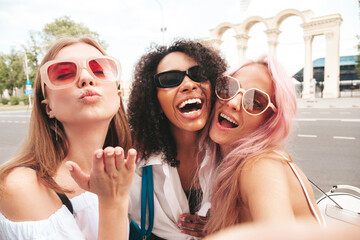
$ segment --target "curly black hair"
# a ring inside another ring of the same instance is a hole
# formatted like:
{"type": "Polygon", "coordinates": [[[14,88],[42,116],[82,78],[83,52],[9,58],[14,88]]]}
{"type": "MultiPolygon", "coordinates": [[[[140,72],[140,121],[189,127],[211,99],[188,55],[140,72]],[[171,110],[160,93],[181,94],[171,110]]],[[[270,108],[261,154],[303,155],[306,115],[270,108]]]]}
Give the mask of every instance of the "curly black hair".
{"type": "Polygon", "coordinates": [[[202,69],[206,79],[210,80],[212,88],[212,97],[211,106],[213,106],[215,99],[215,95],[213,90],[216,80],[226,69],[227,65],[225,61],[216,50],[205,46],[201,43],[193,40],[180,39],[175,41],[169,46],[161,46],[155,45],[151,46],[146,54],[141,57],[135,68],[134,79],[128,105],[127,112],[135,146],[142,155],[145,161],[151,154],[164,153],[164,161],[173,167],[179,166],[179,162],[176,158],[177,154],[175,141],[171,131],[169,121],[162,112],[160,104],[157,97],[157,88],[154,82],[154,76],[156,73],[159,62],[168,54],[174,52],[182,52],[195,60],[202,69]]]}

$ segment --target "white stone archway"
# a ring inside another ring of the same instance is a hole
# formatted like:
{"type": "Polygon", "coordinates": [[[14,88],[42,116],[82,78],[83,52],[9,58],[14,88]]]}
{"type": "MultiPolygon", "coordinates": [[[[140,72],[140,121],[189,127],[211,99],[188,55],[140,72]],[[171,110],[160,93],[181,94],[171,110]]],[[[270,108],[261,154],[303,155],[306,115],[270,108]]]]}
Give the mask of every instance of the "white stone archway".
{"type": "Polygon", "coordinates": [[[279,28],[282,22],[287,18],[291,16],[297,16],[301,18],[302,22],[301,26],[304,31],[305,53],[305,57],[303,77],[303,98],[310,98],[310,82],[313,77],[312,50],[312,42],[314,37],[320,35],[325,35],[326,39],[326,51],[324,71],[324,85],[323,98],[335,98],[339,97],[339,87],[340,61],[339,50],[340,28],[342,20],[340,14],[335,14],[319,17],[313,17],[314,13],[310,10],[304,11],[299,11],[295,9],[288,9],[282,11],[275,16],[270,18],[263,18],[258,16],[250,17],[240,24],[224,23],[219,24],[216,28],[210,30],[210,38],[204,40],[220,51],[220,47],[222,42],[221,38],[225,31],[231,28],[236,32],[235,37],[237,44],[239,62],[246,58],[246,53],[249,36],[248,34],[251,27],[260,22],[265,25],[270,55],[276,56],[278,42],[278,38],[281,32],[279,28]]]}

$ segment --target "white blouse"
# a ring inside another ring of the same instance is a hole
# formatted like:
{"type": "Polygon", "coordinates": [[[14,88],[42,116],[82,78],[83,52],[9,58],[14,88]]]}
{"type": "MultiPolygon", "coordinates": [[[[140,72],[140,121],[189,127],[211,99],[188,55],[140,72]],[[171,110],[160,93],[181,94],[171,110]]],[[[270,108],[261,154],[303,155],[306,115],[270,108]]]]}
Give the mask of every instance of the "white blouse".
{"type": "Polygon", "coordinates": [[[48,218],[43,220],[35,221],[14,222],[9,220],[3,215],[0,212],[0,239],[3,240],[23,239],[50,240],[72,240],[72,239],[76,240],[89,239],[87,240],[97,239],[98,231],[98,200],[97,195],[89,192],[86,192],[71,199],[70,200],[73,206],[74,211],[74,215],[71,214],[65,205],[64,205],[48,218]]]}
{"type": "MultiPolygon", "coordinates": [[[[182,187],[177,168],[171,167],[162,161],[162,154],[151,156],[146,163],[148,165],[152,165],[153,173],[153,179],[154,183],[153,187],[154,191],[154,224],[152,233],[159,237],[166,239],[178,240],[193,239],[197,238],[182,233],[176,225],[180,215],[184,213],[189,213],[189,206],[187,198],[182,187]]],[[[196,213],[199,215],[205,216],[210,206],[211,188],[214,176],[214,165],[210,162],[208,157],[206,156],[200,165],[199,176],[200,185],[203,192],[203,197],[200,210],[196,213]]],[[[134,220],[140,227],[141,211],[141,197],[142,167],[146,166],[143,162],[138,163],[134,178],[130,192],[129,213],[130,220],[134,220]]],[[[148,215],[146,218],[146,229],[148,226],[148,215]]]]}

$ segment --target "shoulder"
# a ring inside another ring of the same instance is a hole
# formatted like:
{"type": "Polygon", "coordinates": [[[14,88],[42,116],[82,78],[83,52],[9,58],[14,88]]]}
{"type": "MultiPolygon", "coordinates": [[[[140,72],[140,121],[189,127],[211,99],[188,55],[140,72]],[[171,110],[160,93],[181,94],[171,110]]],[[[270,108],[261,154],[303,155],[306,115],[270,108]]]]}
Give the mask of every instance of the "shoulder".
{"type": "Polygon", "coordinates": [[[283,172],[290,158],[288,154],[284,151],[280,152],[269,151],[269,152],[262,153],[251,157],[245,160],[242,168],[242,172],[241,177],[245,176],[249,177],[249,176],[261,174],[265,176],[272,175],[283,172]]]}
{"type": "Polygon", "coordinates": [[[281,192],[284,193],[288,191],[287,169],[288,167],[285,159],[281,155],[271,152],[260,154],[247,159],[242,168],[240,176],[240,185],[243,198],[244,197],[257,191],[260,193],[264,194],[267,192],[274,193],[273,191],[281,192]]]}
{"type": "Polygon", "coordinates": [[[57,198],[56,193],[46,187],[39,182],[35,171],[29,168],[19,167],[11,171],[8,176],[4,179],[5,193],[0,200],[0,210],[3,214],[6,217],[10,220],[17,221],[32,221],[41,220],[47,218],[59,208],[61,207],[61,202],[57,198]]]}

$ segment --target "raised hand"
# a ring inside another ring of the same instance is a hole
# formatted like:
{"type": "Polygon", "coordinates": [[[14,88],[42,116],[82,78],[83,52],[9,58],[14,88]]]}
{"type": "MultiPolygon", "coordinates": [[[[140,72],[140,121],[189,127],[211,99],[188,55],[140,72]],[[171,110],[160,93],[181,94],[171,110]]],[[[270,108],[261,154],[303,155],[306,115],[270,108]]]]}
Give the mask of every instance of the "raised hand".
{"type": "Polygon", "coordinates": [[[71,175],[81,188],[87,191],[92,192],[98,195],[99,200],[103,198],[116,200],[115,199],[128,196],[135,169],[136,150],[130,149],[126,160],[125,158],[124,150],[120,147],[108,147],[103,150],[99,149],[94,152],[93,165],[90,175],[84,173],[76,163],[68,160],[66,163],[72,170],[70,171],[71,175]]]}
{"type": "Polygon", "coordinates": [[[129,195],[131,185],[135,169],[135,161],[137,153],[133,148],[128,151],[127,159],[125,159],[124,150],[119,147],[108,147],[103,150],[99,149],[94,152],[93,165],[90,175],[84,173],[75,162],[68,161],[66,164],[69,168],[71,175],[80,187],[87,191],[92,192],[98,195],[99,203],[99,225],[98,238],[99,240],[118,239],[124,240],[128,238],[128,218],[127,220],[129,195]]]}

